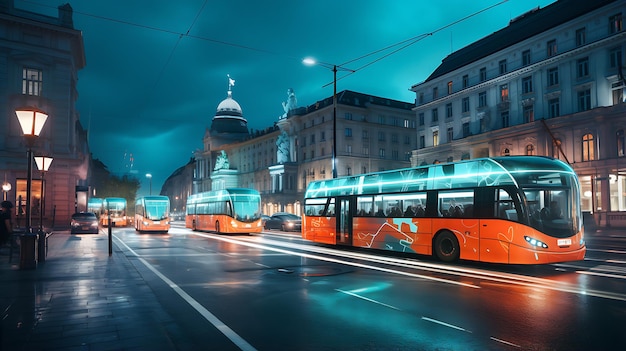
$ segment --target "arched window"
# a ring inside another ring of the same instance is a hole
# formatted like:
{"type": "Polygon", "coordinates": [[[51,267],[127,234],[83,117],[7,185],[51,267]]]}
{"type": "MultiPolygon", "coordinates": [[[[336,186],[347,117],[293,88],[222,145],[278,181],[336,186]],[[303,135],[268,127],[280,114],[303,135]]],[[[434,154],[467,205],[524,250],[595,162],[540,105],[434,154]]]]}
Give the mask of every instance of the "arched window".
{"type": "Polygon", "coordinates": [[[582,160],[585,161],[590,161],[595,159],[594,148],[594,139],[593,134],[589,133],[586,134],[582,136],[582,160]]]}
{"type": "Polygon", "coordinates": [[[502,150],[502,156],[509,156],[510,154],[510,150],[508,148],[504,148],[506,149],[502,150]]]}
{"type": "Polygon", "coordinates": [[[621,129],[616,132],[616,136],[617,156],[619,157],[623,157],[626,155],[625,142],[624,130],[622,129],[621,129]]]}
{"type": "Polygon", "coordinates": [[[526,155],[529,156],[535,155],[535,150],[534,145],[530,144],[529,143],[526,147],[526,155]]]}

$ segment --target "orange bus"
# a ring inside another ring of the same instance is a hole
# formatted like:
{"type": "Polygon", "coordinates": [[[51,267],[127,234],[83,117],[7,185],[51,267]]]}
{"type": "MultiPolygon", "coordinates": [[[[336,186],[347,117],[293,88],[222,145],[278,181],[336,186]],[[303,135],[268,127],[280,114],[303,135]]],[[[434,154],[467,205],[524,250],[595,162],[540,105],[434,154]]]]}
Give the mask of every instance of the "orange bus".
{"type": "Polygon", "coordinates": [[[137,198],[135,204],[135,230],[139,232],[162,232],[167,233],[170,228],[170,220],[169,216],[170,206],[170,202],[169,197],[165,196],[156,195],[154,196],[145,196],[137,198]]]}
{"type": "Polygon", "coordinates": [[[507,156],[503,157],[486,158],[315,181],[310,183],[305,193],[302,235],[305,239],[321,243],[387,250],[433,256],[445,262],[464,260],[511,264],[539,264],[583,260],[586,252],[583,230],[579,180],[571,167],[560,160],[541,156],[507,156]]]}
{"type": "Polygon", "coordinates": [[[203,231],[213,231],[219,233],[258,233],[262,231],[263,227],[261,219],[261,198],[259,192],[253,189],[239,188],[232,188],[228,189],[212,191],[195,194],[190,195],[187,200],[185,224],[187,228],[203,231]]]}
{"type": "Polygon", "coordinates": [[[124,198],[112,197],[108,197],[103,200],[102,205],[102,213],[100,217],[100,222],[103,227],[109,227],[109,216],[112,226],[121,226],[123,227],[128,226],[128,220],[126,212],[127,208],[127,200],[124,198]]]}

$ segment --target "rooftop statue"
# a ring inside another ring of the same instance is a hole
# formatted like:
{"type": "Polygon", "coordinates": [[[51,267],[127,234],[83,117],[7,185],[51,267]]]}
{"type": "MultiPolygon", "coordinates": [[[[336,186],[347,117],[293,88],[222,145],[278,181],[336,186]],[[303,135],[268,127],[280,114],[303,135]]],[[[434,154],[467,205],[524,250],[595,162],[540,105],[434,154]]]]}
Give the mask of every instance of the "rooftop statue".
{"type": "Polygon", "coordinates": [[[297,101],[295,93],[293,89],[289,88],[287,92],[287,94],[288,98],[286,102],[282,102],[284,113],[281,117],[282,118],[286,118],[291,110],[293,110],[297,108],[297,101]]]}

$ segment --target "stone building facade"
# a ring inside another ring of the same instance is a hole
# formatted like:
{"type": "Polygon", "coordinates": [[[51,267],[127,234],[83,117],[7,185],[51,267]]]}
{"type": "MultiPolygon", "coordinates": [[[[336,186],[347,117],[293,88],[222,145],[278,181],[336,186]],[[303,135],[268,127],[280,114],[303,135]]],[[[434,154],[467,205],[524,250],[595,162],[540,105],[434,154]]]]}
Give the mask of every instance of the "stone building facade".
{"type": "Polygon", "coordinates": [[[411,158],[412,166],[487,156],[514,155],[544,155],[562,159],[573,167],[581,180],[583,210],[593,215],[596,224],[603,226],[626,225],[626,89],[624,51],[626,44],[626,32],[623,27],[623,17],[626,12],[626,1],[613,1],[560,0],[544,8],[537,8],[510,21],[508,26],[447,56],[427,79],[411,88],[416,94],[417,137],[418,145],[411,158]]]}
{"type": "Polygon", "coordinates": [[[71,6],[67,4],[58,7],[58,18],[16,9],[13,0],[0,0],[0,91],[0,123],[3,127],[0,131],[0,176],[8,191],[4,191],[4,197],[16,204],[17,225],[23,226],[27,193],[27,146],[15,110],[23,108],[37,108],[49,116],[39,136],[32,146],[34,156],[51,156],[54,160],[44,179],[43,195],[41,191],[41,175],[33,161],[31,201],[32,226],[39,227],[39,218],[43,217],[44,226],[69,226],[69,216],[77,210],[85,210],[87,202],[90,153],[87,140],[87,134],[81,125],[75,104],[78,98],[78,71],[86,65],[82,33],[73,26],[73,15],[71,6]]]}

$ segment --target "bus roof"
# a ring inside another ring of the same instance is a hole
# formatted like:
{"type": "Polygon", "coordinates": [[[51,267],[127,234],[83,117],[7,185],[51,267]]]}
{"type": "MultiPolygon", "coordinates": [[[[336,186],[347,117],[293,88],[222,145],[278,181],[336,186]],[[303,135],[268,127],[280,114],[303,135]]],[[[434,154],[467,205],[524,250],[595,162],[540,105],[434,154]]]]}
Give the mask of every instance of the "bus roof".
{"type": "Polygon", "coordinates": [[[519,187],[538,185],[547,185],[541,182],[543,178],[551,180],[550,186],[561,186],[553,183],[554,178],[560,179],[560,175],[567,174],[575,178],[575,173],[569,165],[557,159],[541,156],[506,156],[504,157],[481,158],[456,162],[364,174],[333,179],[318,180],[310,183],[305,194],[305,198],[328,196],[371,194],[444,189],[467,188],[483,186],[494,186],[513,185],[519,187]]]}
{"type": "Polygon", "coordinates": [[[187,200],[188,203],[193,203],[193,202],[208,198],[215,197],[221,198],[222,197],[229,197],[235,195],[249,195],[260,196],[260,194],[257,190],[248,188],[227,188],[229,189],[216,190],[199,193],[190,195],[187,200]]]}

